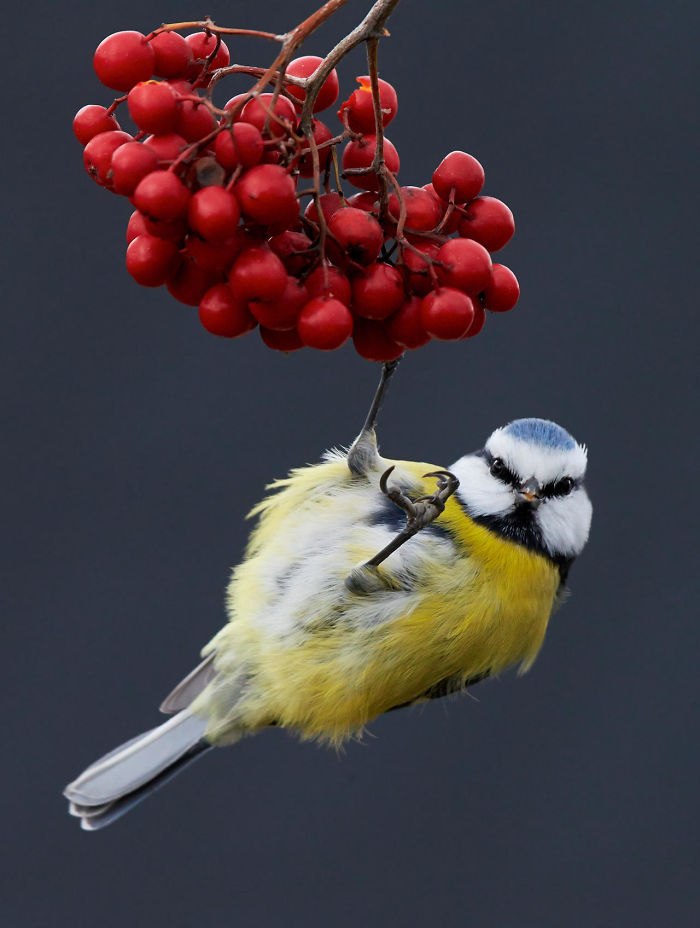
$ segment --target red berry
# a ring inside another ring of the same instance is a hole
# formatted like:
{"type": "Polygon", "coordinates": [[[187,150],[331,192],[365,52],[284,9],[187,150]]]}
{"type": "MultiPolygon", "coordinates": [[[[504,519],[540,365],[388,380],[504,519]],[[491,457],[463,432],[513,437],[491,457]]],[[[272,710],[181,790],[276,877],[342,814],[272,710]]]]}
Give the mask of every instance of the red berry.
{"type": "MultiPolygon", "coordinates": [[[[322,213],[327,224],[334,213],[343,206],[343,200],[338,193],[332,192],[327,194],[322,194],[319,199],[322,213]]],[[[305,217],[318,225],[319,219],[315,198],[311,199],[304,212],[305,217]]]]}
{"type": "Polygon", "coordinates": [[[288,131],[269,113],[273,113],[279,119],[285,120],[292,125],[296,122],[296,111],[290,100],[280,95],[273,104],[273,93],[263,93],[257,98],[251,99],[244,107],[240,116],[241,121],[254,125],[260,132],[274,138],[282,137],[288,131]],[[266,122],[268,127],[265,132],[266,122]]]}
{"type": "Polygon", "coordinates": [[[156,152],[160,163],[172,162],[178,157],[187,146],[187,141],[181,135],[174,133],[170,133],[160,136],[156,135],[147,137],[143,142],[156,152]]]}
{"type": "Polygon", "coordinates": [[[222,280],[222,275],[205,271],[192,262],[187,260],[182,262],[178,271],[166,283],[167,290],[178,301],[191,306],[198,306],[204,295],[210,288],[222,280]]]}
{"type": "Polygon", "coordinates": [[[416,349],[430,342],[430,336],[425,330],[421,321],[421,307],[422,301],[420,297],[413,295],[406,300],[398,311],[386,322],[385,327],[387,334],[395,343],[409,349],[416,349]]]}
{"type": "MultiPolygon", "coordinates": [[[[319,168],[321,171],[325,170],[331,155],[331,146],[319,147],[330,140],[333,136],[332,132],[324,123],[319,120],[314,120],[312,132],[314,141],[318,150],[319,168]]],[[[299,172],[302,177],[309,177],[313,176],[313,158],[310,150],[299,159],[298,166],[299,172]]],[[[309,145],[305,144],[303,149],[309,149],[309,145]]]]}
{"type": "Polygon", "coordinates": [[[127,244],[131,243],[137,236],[145,234],[148,232],[143,215],[136,209],[131,215],[128,222],[126,233],[126,238],[127,244]]]}
{"type": "Polygon", "coordinates": [[[180,180],[174,172],[165,170],[157,170],[144,177],[138,185],[134,193],[133,201],[135,206],[143,213],[152,219],[169,221],[175,219],[185,213],[191,196],[190,192],[180,180]]]}
{"type": "MultiPolygon", "coordinates": [[[[441,234],[450,235],[458,230],[461,214],[455,209],[453,209],[441,230],[441,234]]],[[[442,221],[448,208],[448,202],[440,198],[435,191],[432,183],[424,185],[423,189],[436,201],[440,210],[440,221],[442,221]]]]}
{"type": "Polygon", "coordinates": [[[402,355],[404,351],[403,346],[397,344],[387,333],[382,322],[359,318],[355,322],[353,337],[354,346],[358,354],[368,360],[382,362],[394,360],[402,355]]]}
{"type": "MultiPolygon", "coordinates": [[[[440,221],[443,211],[440,206],[438,200],[422,187],[407,186],[400,188],[404,201],[406,211],[405,230],[429,231],[434,229],[440,221]]],[[[393,218],[398,221],[400,214],[400,204],[398,195],[394,192],[389,197],[389,210],[393,218]]]]}
{"type": "MultiPolygon", "coordinates": [[[[343,152],[342,161],[342,166],[344,173],[351,169],[368,168],[372,164],[376,149],[376,135],[365,135],[360,141],[350,141],[343,152]]],[[[368,190],[379,190],[379,180],[375,172],[357,175],[351,174],[346,177],[354,186],[368,190]]],[[[395,174],[399,171],[400,163],[398,152],[391,142],[384,138],[384,158],[387,169],[395,174]]]]}
{"type": "Polygon", "coordinates": [[[177,242],[183,241],[188,231],[188,227],[184,216],[180,216],[173,220],[156,220],[144,215],[144,223],[148,234],[161,238],[168,239],[177,242]]]}
{"type": "Polygon", "coordinates": [[[235,115],[233,117],[235,123],[240,120],[243,107],[251,98],[249,93],[239,93],[228,100],[224,107],[227,112],[235,111],[235,115]]]}
{"type": "Polygon", "coordinates": [[[304,272],[316,258],[316,254],[308,251],[312,245],[311,239],[302,233],[289,230],[271,237],[268,241],[270,248],[282,261],[289,274],[296,275],[304,272]]]}
{"type": "Polygon", "coordinates": [[[83,152],[83,158],[85,169],[98,184],[105,186],[111,186],[111,180],[109,174],[111,167],[111,160],[115,150],[125,143],[133,141],[133,137],[125,132],[114,130],[100,133],[92,138],[87,144],[83,152]]]}
{"type": "Polygon", "coordinates": [[[474,299],[472,300],[474,307],[475,313],[473,321],[467,331],[462,337],[464,339],[472,338],[480,333],[484,326],[486,315],[484,308],[479,299],[474,299]]]}
{"type": "Polygon", "coordinates": [[[189,202],[188,209],[188,222],[191,228],[207,241],[214,243],[221,243],[235,235],[240,217],[240,208],[234,195],[221,187],[209,186],[201,189],[193,195],[189,202]]]}
{"type": "Polygon", "coordinates": [[[236,185],[235,192],[242,211],[254,221],[264,225],[281,222],[290,223],[298,213],[298,205],[295,181],[285,169],[277,165],[264,164],[255,166],[246,171],[236,185]]]}
{"type": "MultiPolygon", "coordinates": [[[[197,32],[186,37],[185,41],[188,46],[192,59],[185,76],[191,79],[197,78],[200,74],[205,62],[214,51],[217,45],[217,40],[215,36],[202,32],[197,32]]],[[[209,67],[209,72],[228,66],[230,59],[229,50],[225,43],[221,41],[217,53],[209,67]]],[[[201,86],[205,85],[207,81],[201,81],[201,86]]]]}
{"type": "MultiPolygon", "coordinates": [[[[337,99],[339,91],[339,84],[337,72],[334,68],[323,83],[313,106],[312,112],[319,112],[331,106],[337,99]]],[[[286,69],[286,74],[291,77],[304,78],[312,76],[322,62],[322,58],[315,56],[304,56],[291,61],[286,69]]],[[[293,84],[287,84],[286,89],[288,93],[302,104],[306,96],[305,90],[293,84]]],[[[301,104],[296,107],[301,112],[301,104]]]]}
{"type": "Polygon", "coordinates": [[[168,278],[175,273],[180,262],[177,246],[173,242],[146,234],[142,234],[133,239],[127,248],[126,257],[126,266],[128,271],[138,284],[148,287],[158,287],[165,283],[168,278]]]}
{"type": "Polygon", "coordinates": [[[191,60],[190,48],[184,38],[175,32],[163,32],[150,39],[150,43],[155,55],[153,73],[163,78],[181,78],[186,76],[191,60]]]}
{"type": "Polygon", "coordinates": [[[351,284],[346,275],[332,265],[326,264],[325,271],[323,266],[319,266],[306,280],[306,285],[310,298],[320,297],[333,298],[349,307],[352,296],[351,284]]]}
{"type": "Polygon", "coordinates": [[[452,189],[454,188],[454,202],[460,204],[471,200],[479,194],[484,182],[484,171],[482,165],[472,156],[462,151],[453,151],[444,158],[433,174],[432,181],[436,193],[444,200],[449,200],[452,189]]]}
{"type": "Polygon", "coordinates": [[[235,296],[228,285],[222,283],[217,284],[206,291],[199,304],[199,318],[204,328],[213,334],[225,337],[236,337],[246,333],[255,327],[256,321],[247,308],[246,303],[235,296]]]}
{"type": "Polygon", "coordinates": [[[361,209],[367,212],[374,213],[378,215],[379,211],[379,202],[376,192],[365,191],[354,194],[347,199],[347,205],[352,207],[361,209]]]}
{"type": "Polygon", "coordinates": [[[85,105],[76,114],[73,121],[73,131],[80,144],[85,145],[95,136],[101,133],[120,129],[120,125],[113,115],[108,115],[105,107],[98,105],[85,105]]]}
{"type": "Polygon", "coordinates": [[[232,125],[230,129],[224,130],[217,135],[215,143],[215,158],[226,170],[234,170],[239,164],[244,168],[249,168],[259,163],[263,154],[263,141],[262,136],[257,128],[249,123],[237,122],[232,125]]]}
{"type": "Polygon", "coordinates": [[[409,289],[419,296],[424,296],[434,288],[434,278],[430,271],[432,262],[437,261],[440,247],[436,242],[424,242],[415,245],[413,249],[404,248],[403,255],[404,265],[408,272],[407,282],[409,289]]]}
{"type": "Polygon", "coordinates": [[[302,342],[296,329],[281,331],[276,331],[260,326],[260,335],[265,345],[270,348],[276,350],[286,353],[290,353],[304,347],[304,343],[302,342]]]}
{"type": "Polygon", "coordinates": [[[229,276],[229,281],[235,295],[247,301],[258,300],[273,301],[282,297],[287,284],[287,273],[281,261],[267,246],[248,248],[242,251],[234,263],[229,276]]]}
{"type": "Polygon", "coordinates": [[[209,272],[224,271],[228,270],[242,248],[243,236],[238,234],[227,240],[217,244],[206,242],[193,234],[189,234],[186,240],[186,251],[198,267],[209,272]]]}
{"type": "Polygon", "coordinates": [[[510,240],[514,233],[515,227],[513,215],[508,206],[497,198],[483,196],[472,200],[465,208],[465,212],[459,226],[459,234],[464,238],[476,241],[490,252],[498,251],[510,240]]]}
{"type": "Polygon", "coordinates": [[[328,231],[333,236],[344,253],[353,261],[362,265],[368,265],[377,258],[383,241],[383,235],[380,225],[372,215],[356,208],[345,207],[335,211],[328,224],[328,231]]]}
{"type": "Polygon", "coordinates": [[[93,63],[95,71],[100,81],[109,88],[121,91],[128,91],[138,82],[148,80],[154,71],[155,54],[142,33],[134,31],[121,31],[106,37],[98,46],[94,54],[93,63]]]}
{"type": "Polygon", "coordinates": [[[437,267],[438,278],[442,284],[460,289],[470,295],[475,295],[483,291],[491,278],[492,262],[489,254],[484,247],[474,241],[463,239],[450,239],[439,249],[438,258],[442,265],[437,267]]]}
{"type": "MultiPolygon", "coordinates": [[[[371,83],[369,76],[362,76],[356,78],[360,86],[342,105],[337,115],[342,120],[346,117],[350,128],[357,132],[365,133],[374,133],[376,128],[371,83]]],[[[387,126],[397,113],[398,105],[397,95],[392,85],[379,78],[379,95],[383,126],[387,126]]]]}
{"type": "Polygon", "coordinates": [[[398,270],[389,264],[382,262],[376,262],[371,264],[359,275],[354,278],[352,284],[352,301],[353,309],[361,316],[372,319],[381,320],[386,318],[398,310],[404,302],[405,294],[402,275],[398,270]]]}
{"type": "Polygon", "coordinates": [[[134,141],[125,143],[115,150],[111,161],[112,185],[115,192],[122,195],[131,196],[134,192],[139,182],[148,174],[157,169],[158,160],[154,151],[146,146],[134,141]]]}
{"type": "Polygon", "coordinates": [[[127,100],[128,109],[132,119],[141,130],[154,134],[165,134],[175,131],[177,125],[179,109],[176,95],[168,83],[149,80],[138,84],[129,92],[127,100]]]}
{"type": "Polygon", "coordinates": [[[277,299],[271,302],[249,301],[248,308],[261,325],[269,329],[282,331],[291,329],[296,326],[300,310],[310,299],[305,285],[295,278],[289,276],[283,294],[277,299]]]}
{"type": "Polygon", "coordinates": [[[198,104],[193,101],[185,100],[180,103],[176,131],[190,143],[198,141],[211,133],[216,125],[215,119],[205,104],[198,104]]]}
{"type": "Polygon", "coordinates": [[[297,329],[302,342],[307,346],[322,350],[334,350],[342,345],[350,336],[353,330],[353,318],[348,308],[340,300],[317,297],[309,301],[302,309],[299,317],[297,329]]]}
{"type": "Polygon", "coordinates": [[[493,264],[492,277],[483,294],[484,307],[493,312],[506,312],[514,307],[519,297],[520,291],[517,279],[511,270],[502,264],[493,264]]]}
{"type": "Polygon", "coordinates": [[[443,287],[428,294],[421,300],[420,319],[425,330],[435,338],[442,340],[456,340],[465,335],[474,320],[475,312],[474,301],[463,292],[452,287],[443,287]]]}

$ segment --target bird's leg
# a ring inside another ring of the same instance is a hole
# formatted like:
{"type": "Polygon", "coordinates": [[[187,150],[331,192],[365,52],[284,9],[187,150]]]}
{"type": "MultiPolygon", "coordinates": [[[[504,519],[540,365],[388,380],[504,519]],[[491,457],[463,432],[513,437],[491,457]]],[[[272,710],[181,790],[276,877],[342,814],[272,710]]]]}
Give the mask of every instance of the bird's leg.
{"type": "Polygon", "coordinates": [[[377,445],[375,428],[380,406],[385,394],[390,380],[399,364],[401,358],[383,364],[381,378],[365,421],[360,433],[353,443],[348,453],[348,467],[353,474],[364,475],[371,469],[377,458],[377,445]]]}
{"type": "Polygon", "coordinates": [[[424,477],[435,477],[439,484],[434,493],[411,499],[400,488],[388,486],[388,479],[394,469],[393,465],[383,473],[380,482],[380,489],[391,501],[407,514],[406,526],[376,555],[359,567],[354,569],[345,580],[346,587],[353,593],[368,593],[395,588],[388,576],[378,570],[379,565],[395,551],[418,532],[433,522],[444,510],[447,499],[455,492],[459,485],[459,481],[450,471],[440,470],[428,473],[424,477]]]}

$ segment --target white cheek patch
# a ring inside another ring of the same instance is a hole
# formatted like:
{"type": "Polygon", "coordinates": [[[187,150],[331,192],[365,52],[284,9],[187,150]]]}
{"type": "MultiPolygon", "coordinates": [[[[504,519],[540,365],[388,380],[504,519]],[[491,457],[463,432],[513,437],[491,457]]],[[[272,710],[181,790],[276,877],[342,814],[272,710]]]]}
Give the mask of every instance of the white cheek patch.
{"type": "Polygon", "coordinates": [[[575,557],[581,552],[589,536],[592,513],[592,505],[584,489],[579,487],[566,497],[552,498],[543,503],[536,512],[536,520],[540,528],[543,542],[550,554],[557,556],[575,557]]]}
{"type": "Polygon", "coordinates": [[[571,449],[551,448],[525,441],[509,434],[503,429],[498,429],[491,436],[485,446],[486,450],[495,457],[501,458],[512,471],[522,479],[534,476],[543,486],[566,475],[577,481],[584,475],[587,463],[587,453],[584,446],[576,444],[571,449]]]}
{"type": "Polygon", "coordinates": [[[482,457],[471,455],[462,458],[449,468],[461,482],[457,492],[458,496],[462,499],[471,515],[476,516],[505,515],[513,506],[515,501],[513,489],[491,475],[487,461],[482,457]]]}

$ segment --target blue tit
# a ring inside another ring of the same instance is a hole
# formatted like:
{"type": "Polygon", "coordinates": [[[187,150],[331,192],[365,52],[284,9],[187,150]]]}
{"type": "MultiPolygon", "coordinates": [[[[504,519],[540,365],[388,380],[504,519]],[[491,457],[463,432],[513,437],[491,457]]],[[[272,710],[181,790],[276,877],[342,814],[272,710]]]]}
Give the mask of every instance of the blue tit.
{"type": "Polygon", "coordinates": [[[362,432],[348,451],[329,451],[318,465],[301,468],[271,485],[269,494],[250,513],[257,519],[241,563],[234,569],[227,593],[228,622],[203,650],[204,660],[166,698],[160,709],[172,717],[160,726],[129,741],[88,767],[65,791],[72,812],[89,831],[108,825],[210,747],[230,744],[271,725],[290,729],[301,737],[339,745],[384,712],[460,691],[515,664],[527,671],[541,647],[551,613],[565,591],[568,571],[588,539],[592,509],[584,484],[587,450],[559,425],[540,418],[519,419],[493,432],[482,449],[459,458],[448,470],[427,463],[387,460],[378,454],[374,427],[381,398],[394,367],[388,365],[362,432]]]}

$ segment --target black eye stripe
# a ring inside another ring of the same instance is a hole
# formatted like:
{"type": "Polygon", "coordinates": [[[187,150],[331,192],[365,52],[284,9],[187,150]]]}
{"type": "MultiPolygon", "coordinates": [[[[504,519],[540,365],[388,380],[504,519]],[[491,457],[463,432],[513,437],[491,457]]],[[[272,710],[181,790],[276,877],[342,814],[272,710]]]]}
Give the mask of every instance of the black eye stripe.
{"type": "Polygon", "coordinates": [[[570,477],[563,477],[544,486],[541,492],[542,496],[547,498],[558,497],[562,497],[568,495],[579,485],[579,481],[575,480],[570,477]]]}
{"type": "Polygon", "coordinates": [[[485,456],[489,467],[490,473],[499,480],[504,483],[515,487],[520,483],[519,479],[505,464],[501,458],[495,457],[488,452],[485,456]]]}

